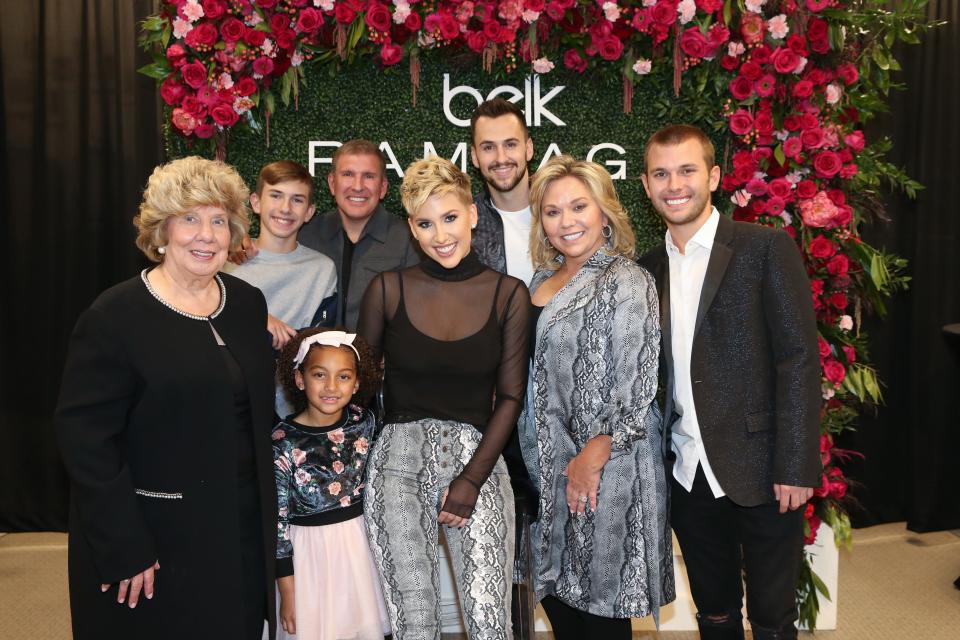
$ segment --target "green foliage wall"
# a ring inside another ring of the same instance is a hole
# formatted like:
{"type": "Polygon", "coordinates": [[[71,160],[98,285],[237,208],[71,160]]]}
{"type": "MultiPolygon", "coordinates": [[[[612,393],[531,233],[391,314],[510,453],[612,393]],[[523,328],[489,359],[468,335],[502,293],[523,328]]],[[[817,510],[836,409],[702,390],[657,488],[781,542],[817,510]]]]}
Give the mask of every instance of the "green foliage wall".
{"type": "MultiPolygon", "coordinates": [[[[459,143],[470,143],[469,128],[455,126],[446,119],[443,108],[444,74],[450,74],[450,87],[469,85],[486,97],[493,88],[507,84],[524,91],[525,76],[496,77],[476,67],[462,68],[454,60],[424,60],[416,107],[412,106],[410,78],[404,69],[390,69],[386,73],[367,61],[341,67],[335,74],[316,67],[306,68],[306,87],[301,90],[296,108],[292,96],[289,107],[279,106],[269,121],[269,146],[264,122],[256,122],[254,131],[236,127],[227,144],[227,161],[235,165],[253,189],[260,166],[277,159],[293,159],[308,166],[310,140],[344,141],[363,137],[378,143],[387,141],[402,168],[423,155],[424,141],[432,142],[438,154],[450,158],[459,143]]],[[[700,104],[696,100],[672,101],[671,77],[648,75],[636,86],[632,114],[624,114],[621,82],[596,75],[584,77],[558,69],[539,78],[541,96],[560,85],[566,87],[543,105],[567,126],[557,126],[544,116],[540,126],[530,127],[536,150],[529,169],[535,170],[552,142],[563,152],[583,159],[594,144],[613,143],[625,149],[623,156],[612,150],[598,151],[593,160],[600,162],[625,161],[626,179],[615,181],[617,190],[634,223],[641,252],[660,242],[664,226],[650,207],[641,183],[644,142],[653,131],[670,122],[694,122],[708,112],[711,121],[700,123],[710,131],[718,119],[719,107],[700,104]]],[[[325,180],[330,165],[316,165],[317,205],[321,214],[335,210],[325,180]]],[[[402,214],[399,198],[400,176],[388,168],[390,188],[384,205],[393,213],[402,214]]],[[[451,99],[451,109],[456,117],[468,119],[476,100],[462,92],[451,99]]],[[[193,152],[178,135],[167,130],[168,153],[175,158],[193,152]]],[[[483,182],[466,156],[476,192],[483,182]]],[[[329,158],[334,149],[328,147],[315,154],[329,158]]]]}

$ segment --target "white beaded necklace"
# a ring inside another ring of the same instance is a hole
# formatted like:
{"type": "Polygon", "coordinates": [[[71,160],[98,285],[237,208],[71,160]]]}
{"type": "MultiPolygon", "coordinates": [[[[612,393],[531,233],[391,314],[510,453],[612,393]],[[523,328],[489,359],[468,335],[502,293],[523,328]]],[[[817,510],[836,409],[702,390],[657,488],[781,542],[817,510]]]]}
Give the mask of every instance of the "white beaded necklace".
{"type": "Polygon", "coordinates": [[[223,310],[225,306],[227,298],[227,294],[225,286],[218,273],[214,276],[220,291],[220,303],[217,309],[211,314],[207,316],[192,314],[184,311],[170,304],[159,295],[152,286],[147,276],[149,269],[144,269],[141,273],[141,278],[145,285],[148,291],[156,300],[169,309],[182,316],[195,320],[208,321],[217,317],[223,310]]]}

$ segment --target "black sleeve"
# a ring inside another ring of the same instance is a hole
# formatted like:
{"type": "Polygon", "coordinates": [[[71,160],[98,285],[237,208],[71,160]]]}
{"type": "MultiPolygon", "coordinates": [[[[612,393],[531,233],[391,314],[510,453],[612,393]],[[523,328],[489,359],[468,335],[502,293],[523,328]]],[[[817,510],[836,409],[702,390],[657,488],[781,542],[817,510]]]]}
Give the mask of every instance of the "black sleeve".
{"type": "Polygon", "coordinates": [[[80,317],[72,334],[55,417],[55,426],[62,457],[71,480],[71,487],[83,534],[92,551],[94,563],[103,584],[129,578],[152,565],[157,559],[154,539],[140,511],[127,461],[123,457],[118,441],[127,427],[127,417],[137,394],[137,375],[117,339],[119,331],[110,325],[105,315],[92,308],[80,317]]]}
{"type": "Polygon", "coordinates": [[[385,308],[385,289],[384,274],[382,273],[373,278],[366,290],[361,301],[360,310],[358,319],[357,332],[368,344],[371,348],[376,361],[381,361],[383,354],[383,336],[386,325],[385,308]]]}
{"type": "Polygon", "coordinates": [[[516,424],[524,401],[528,370],[530,295],[523,282],[515,281],[516,286],[507,292],[509,296],[501,323],[501,342],[502,348],[497,377],[494,409],[480,442],[471,459],[460,474],[451,482],[443,511],[466,518],[471,516],[479,495],[480,488],[490,475],[516,424]]]}

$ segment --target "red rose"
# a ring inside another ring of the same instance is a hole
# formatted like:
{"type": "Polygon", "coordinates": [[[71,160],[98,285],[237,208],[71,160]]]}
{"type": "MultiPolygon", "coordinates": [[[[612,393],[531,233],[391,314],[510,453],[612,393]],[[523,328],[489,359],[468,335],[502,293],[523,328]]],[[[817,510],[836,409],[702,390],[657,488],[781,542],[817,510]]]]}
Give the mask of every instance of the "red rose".
{"type": "Polygon", "coordinates": [[[792,90],[792,94],[795,98],[802,99],[810,97],[813,92],[813,83],[808,80],[804,79],[794,84],[792,90]]]}
{"type": "Polygon", "coordinates": [[[848,305],[848,301],[846,295],[842,292],[835,292],[829,296],[828,301],[830,305],[831,305],[839,311],[844,311],[848,305]]]}
{"type": "Polygon", "coordinates": [[[172,75],[167,77],[161,85],[160,92],[162,98],[166,104],[171,106],[178,105],[187,92],[184,86],[179,82],[175,76],[172,75]]]}
{"type": "Polygon", "coordinates": [[[829,6],[831,0],[806,0],[805,3],[807,8],[812,12],[817,12],[821,11],[829,6]]]}
{"type": "Polygon", "coordinates": [[[800,139],[803,144],[804,148],[811,149],[818,149],[824,144],[824,131],[819,128],[805,129],[800,135],[800,139]]]}
{"type": "Polygon", "coordinates": [[[667,26],[671,26],[677,19],[677,3],[669,0],[660,0],[652,7],[651,16],[655,22],[667,26]]]}
{"type": "Polygon", "coordinates": [[[800,62],[800,57],[789,48],[780,47],[774,51],[772,58],[775,70],[779,73],[784,74],[789,74],[794,72],[797,68],[800,62]]]}
{"type": "Polygon", "coordinates": [[[757,113],[754,119],[754,127],[758,134],[762,136],[767,136],[772,134],[774,126],[773,117],[771,112],[767,110],[762,110],[757,113]]]}
{"type": "Polygon", "coordinates": [[[806,40],[798,34],[791,34],[787,40],[787,45],[793,52],[802,57],[807,57],[809,53],[807,47],[806,40]]]}
{"type": "Polygon", "coordinates": [[[753,93],[754,88],[753,83],[749,78],[741,75],[733,79],[730,83],[729,87],[731,94],[736,100],[740,101],[748,99],[753,93]]]}
{"type": "Polygon", "coordinates": [[[817,117],[811,113],[804,113],[801,117],[801,128],[805,130],[809,129],[818,128],[820,123],[817,117]]]}
{"type": "Polygon", "coordinates": [[[789,137],[783,143],[783,151],[785,156],[789,158],[796,159],[802,151],[802,143],[799,137],[789,137]]]}
{"type": "Polygon", "coordinates": [[[569,49],[564,53],[563,60],[564,66],[579,73],[583,73],[587,68],[587,62],[576,49],[569,49]]]}
{"type": "Polygon", "coordinates": [[[351,24],[356,17],[356,11],[346,3],[342,2],[336,4],[334,11],[335,17],[338,23],[346,25],[351,24]]]}
{"type": "Polygon", "coordinates": [[[490,40],[496,42],[499,40],[501,33],[501,24],[495,20],[488,20],[483,23],[483,31],[485,36],[490,40]]]}
{"type": "Polygon", "coordinates": [[[850,345],[842,345],[841,348],[848,363],[849,364],[856,362],[856,352],[854,347],[850,345]]]}
{"type": "Polygon", "coordinates": [[[818,191],[816,183],[810,180],[802,180],[797,185],[796,189],[798,198],[803,199],[809,199],[814,197],[818,191]]]}
{"type": "Polygon", "coordinates": [[[600,56],[608,61],[612,61],[616,60],[621,56],[623,49],[623,44],[621,40],[615,36],[611,35],[600,42],[598,48],[600,56]]]}
{"type": "Polygon", "coordinates": [[[732,71],[738,67],[739,61],[737,57],[725,55],[720,58],[720,64],[724,69],[728,71],[732,71]]]}
{"type": "Polygon", "coordinates": [[[221,24],[220,33],[224,41],[228,43],[234,43],[243,38],[246,28],[242,21],[233,17],[229,17],[221,24]]]}
{"type": "Polygon", "coordinates": [[[846,164],[843,166],[838,174],[841,178],[845,179],[849,179],[853,177],[858,173],[858,169],[857,164],[846,164]]]}
{"type": "Polygon", "coordinates": [[[373,30],[385,33],[389,31],[391,23],[391,15],[389,9],[383,4],[379,2],[371,2],[368,7],[365,19],[366,24],[373,30]]]}
{"type": "Polygon", "coordinates": [[[260,47],[264,42],[266,38],[266,34],[262,31],[248,28],[244,34],[243,38],[245,43],[251,47],[260,47]]]}
{"type": "Polygon", "coordinates": [[[241,78],[234,84],[233,89],[238,95],[245,97],[256,93],[258,89],[255,81],[250,76],[245,76],[241,78]]]}
{"type": "Polygon", "coordinates": [[[205,121],[196,126],[194,133],[198,138],[205,139],[211,138],[215,130],[213,124],[205,121]]]}
{"type": "Polygon", "coordinates": [[[195,89],[199,88],[206,83],[208,74],[205,66],[199,60],[192,63],[184,65],[181,69],[182,76],[187,85],[195,89]]]}
{"type": "Polygon", "coordinates": [[[552,1],[547,4],[545,10],[549,17],[556,22],[560,22],[563,18],[566,11],[565,6],[558,2],[552,1]]]}
{"type": "Polygon", "coordinates": [[[194,94],[187,94],[181,102],[181,107],[183,111],[197,118],[203,117],[206,112],[203,106],[194,94]]]}
{"type": "Polygon", "coordinates": [[[227,7],[225,0],[203,0],[201,4],[203,9],[204,17],[210,20],[216,20],[223,16],[226,13],[227,7]]]}
{"type": "Polygon", "coordinates": [[[757,62],[750,60],[743,64],[740,69],[740,74],[752,81],[758,79],[762,73],[762,67],[757,62]]]}
{"type": "Polygon", "coordinates": [[[751,59],[758,64],[762,65],[770,62],[772,54],[771,50],[764,42],[753,49],[750,54],[751,59]]]}
{"type": "MultiPolygon", "coordinates": [[[[808,245],[808,252],[811,257],[822,260],[834,255],[837,249],[836,245],[826,237],[818,235],[812,239],[808,245]]],[[[821,356],[826,355],[821,348],[821,356]]]]}
{"type": "Polygon", "coordinates": [[[760,42],[764,36],[764,25],[763,20],[759,15],[752,13],[746,13],[741,17],[740,31],[744,41],[747,44],[754,44],[760,42]]]}
{"type": "Polygon", "coordinates": [[[181,66],[176,63],[183,61],[187,51],[179,44],[175,43],[167,48],[166,53],[166,58],[175,68],[181,66]]]}
{"type": "Polygon", "coordinates": [[[460,34],[460,27],[459,23],[454,16],[446,12],[440,14],[439,27],[441,38],[447,41],[454,41],[460,34]]]}
{"type": "Polygon", "coordinates": [[[770,97],[774,93],[776,86],[776,80],[772,74],[765,74],[756,80],[754,84],[754,88],[758,96],[763,97],[770,97]]]}
{"type": "Polygon", "coordinates": [[[710,43],[712,48],[716,49],[725,43],[730,39],[730,33],[728,28],[724,24],[717,22],[712,25],[708,30],[706,36],[710,43]]]}
{"type": "Polygon", "coordinates": [[[862,131],[858,130],[849,134],[844,137],[844,142],[853,152],[858,153],[863,150],[865,143],[864,135],[862,131]]]}
{"type": "Polygon", "coordinates": [[[753,117],[749,112],[743,109],[739,109],[730,116],[730,130],[736,135],[747,135],[753,128],[753,117]]]}
{"type": "Polygon", "coordinates": [[[857,67],[850,63],[846,63],[838,66],[836,70],[838,77],[848,86],[854,84],[859,78],[857,67]]]}
{"type": "MultiPolygon", "coordinates": [[[[735,167],[733,174],[735,177],[738,184],[742,184],[752,179],[755,172],[754,168],[750,166],[735,167]]],[[[740,121],[736,126],[742,128],[746,124],[740,121]]],[[[733,123],[731,123],[731,129],[733,129],[733,123]]],[[[752,128],[752,121],[750,125],[752,128]]],[[[737,135],[743,135],[742,133],[737,135]]]]}
{"type": "Polygon", "coordinates": [[[782,198],[774,196],[767,199],[767,214],[773,216],[777,216],[784,211],[786,203],[782,198]]]}
{"type": "Polygon", "coordinates": [[[816,17],[810,19],[807,25],[807,37],[811,40],[824,40],[828,38],[829,29],[828,24],[824,19],[816,17]]]}
{"type": "MultiPolygon", "coordinates": [[[[831,434],[821,434],[820,439],[820,454],[827,453],[833,448],[833,440],[831,434]]],[[[822,344],[826,344],[822,337],[818,336],[818,340],[822,343],[820,348],[821,356],[829,355],[829,346],[827,347],[828,351],[826,355],[823,352],[823,348],[822,344]]]]}
{"type": "Polygon", "coordinates": [[[486,46],[488,41],[487,38],[482,31],[472,31],[469,30],[465,33],[465,37],[468,47],[476,53],[481,53],[486,46]]]}
{"type": "Polygon", "coordinates": [[[756,160],[752,154],[745,150],[741,150],[734,153],[732,160],[732,163],[735,168],[746,167],[752,171],[756,168],[756,160]]]}
{"type": "Polygon", "coordinates": [[[411,12],[405,20],[404,25],[408,30],[414,33],[420,30],[422,25],[422,20],[419,14],[415,12],[411,12]]]}
{"type": "Polygon", "coordinates": [[[849,224],[852,219],[852,208],[847,205],[838,206],[838,210],[833,219],[833,227],[843,227],[849,224]]]}
{"type": "Polygon", "coordinates": [[[760,198],[756,198],[750,201],[749,207],[757,217],[758,216],[766,213],[768,205],[766,201],[760,198]]]}
{"type": "Polygon", "coordinates": [[[767,183],[761,178],[753,178],[746,183],[745,188],[747,192],[754,196],[762,196],[767,194],[767,183]]]}
{"type": "Polygon", "coordinates": [[[833,480],[829,482],[829,493],[832,498],[839,500],[845,496],[847,489],[847,483],[842,480],[833,480]]]}
{"type": "Polygon", "coordinates": [[[323,22],[322,14],[314,8],[306,8],[301,11],[296,24],[297,31],[302,33],[307,32],[312,32],[319,28],[323,22]]]}
{"type": "Polygon", "coordinates": [[[395,44],[385,44],[380,52],[381,61],[386,66],[391,66],[400,62],[403,54],[401,47],[395,44]]]}
{"type": "Polygon", "coordinates": [[[261,56],[253,61],[252,68],[255,74],[265,77],[269,75],[273,71],[274,67],[273,60],[265,56],[261,56]]]}
{"type": "Polygon", "coordinates": [[[545,4],[545,0],[524,0],[524,8],[529,11],[542,12],[544,9],[545,4]]]}
{"type": "Polygon", "coordinates": [[[830,259],[826,264],[826,268],[829,273],[834,276],[842,276],[847,274],[849,269],[849,260],[844,254],[837,254],[830,259]]]}
{"type": "Polygon", "coordinates": [[[827,196],[835,205],[839,206],[845,204],[845,196],[844,192],[839,189],[831,189],[826,192],[827,196]]]}
{"type": "Polygon", "coordinates": [[[276,5],[278,0],[256,0],[257,6],[264,9],[269,9],[276,5]]]}
{"type": "Polygon", "coordinates": [[[709,14],[718,11],[723,5],[723,0],[695,0],[696,6],[703,12],[709,14]]]}
{"type": "Polygon", "coordinates": [[[709,41],[701,32],[699,28],[695,26],[687,29],[681,34],[680,41],[680,46],[684,53],[689,57],[698,59],[703,58],[711,53],[714,50],[709,41]]]}
{"type": "Polygon", "coordinates": [[[798,116],[794,115],[789,115],[784,118],[784,128],[791,132],[795,132],[801,128],[802,121],[798,116]]]}
{"type": "Polygon", "coordinates": [[[737,179],[736,176],[731,173],[727,173],[722,176],[721,181],[721,188],[723,191],[730,192],[736,190],[736,189],[740,183],[737,179]]]}
{"type": "Polygon", "coordinates": [[[291,49],[296,38],[296,32],[291,29],[285,29],[275,34],[276,42],[280,49],[291,49]]]}
{"type": "Polygon", "coordinates": [[[785,200],[789,199],[792,193],[792,184],[785,178],[776,178],[768,183],[768,190],[771,195],[781,198],[785,200]]]}
{"type": "Polygon", "coordinates": [[[823,373],[825,378],[836,386],[840,385],[845,377],[845,369],[841,363],[835,359],[831,358],[824,359],[823,368],[823,373]]]}
{"type": "Polygon", "coordinates": [[[818,177],[825,178],[831,178],[838,173],[842,165],[842,163],[837,153],[830,150],[824,150],[817,154],[813,163],[814,168],[818,177]]]}
{"type": "Polygon", "coordinates": [[[284,12],[278,13],[271,16],[269,22],[271,32],[275,34],[287,29],[290,24],[290,16],[284,12]]]}
{"type": "Polygon", "coordinates": [[[217,124],[225,128],[233,126],[238,120],[238,115],[230,104],[220,103],[210,111],[210,115],[217,124]]]}
{"type": "Polygon", "coordinates": [[[205,21],[195,26],[186,36],[184,40],[187,45],[195,49],[204,46],[210,47],[216,43],[218,35],[218,29],[210,22],[205,21]]]}

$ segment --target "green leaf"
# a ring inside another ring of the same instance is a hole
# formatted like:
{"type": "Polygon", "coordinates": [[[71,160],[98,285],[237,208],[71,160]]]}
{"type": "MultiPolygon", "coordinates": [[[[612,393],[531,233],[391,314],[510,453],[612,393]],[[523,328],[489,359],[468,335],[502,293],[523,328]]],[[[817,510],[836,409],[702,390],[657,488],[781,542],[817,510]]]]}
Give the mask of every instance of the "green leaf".
{"type": "Polygon", "coordinates": [[[810,573],[812,581],[815,586],[816,590],[826,598],[830,601],[829,589],[819,576],[811,569],[810,573]]]}
{"type": "Polygon", "coordinates": [[[161,42],[165,50],[169,45],[169,43],[172,36],[172,26],[168,23],[164,28],[161,37],[161,42]]]}
{"type": "Polygon", "coordinates": [[[141,24],[142,30],[149,31],[161,31],[165,26],[169,26],[169,22],[166,18],[157,15],[147,17],[141,24]]]}
{"type": "Polygon", "coordinates": [[[137,69],[137,72],[143,75],[159,80],[163,80],[170,74],[171,70],[166,62],[162,63],[155,62],[146,65],[137,69]]]}
{"type": "Polygon", "coordinates": [[[723,7],[723,11],[724,23],[728,25],[731,23],[731,20],[733,8],[733,4],[732,0],[726,0],[723,7]]]}
{"type": "Polygon", "coordinates": [[[872,49],[871,55],[874,61],[880,69],[886,71],[890,69],[889,59],[886,52],[882,49],[878,47],[872,49]]]}
{"type": "Polygon", "coordinates": [[[774,157],[777,161],[779,165],[783,166],[786,162],[786,157],[783,148],[782,143],[775,148],[774,153],[774,157]]]}

